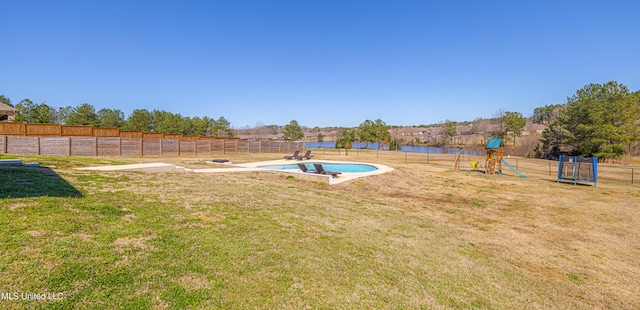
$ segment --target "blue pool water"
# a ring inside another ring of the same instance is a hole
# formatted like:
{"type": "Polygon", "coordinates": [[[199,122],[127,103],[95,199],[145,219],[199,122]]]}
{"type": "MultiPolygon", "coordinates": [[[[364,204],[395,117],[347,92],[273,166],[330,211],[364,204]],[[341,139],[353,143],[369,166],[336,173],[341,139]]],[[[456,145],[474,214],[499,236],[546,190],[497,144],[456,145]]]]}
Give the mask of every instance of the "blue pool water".
{"type": "MultiPolygon", "coordinates": [[[[371,165],[363,164],[351,164],[333,163],[311,162],[304,162],[305,166],[310,170],[315,170],[314,163],[318,163],[322,164],[323,168],[328,171],[339,172],[368,172],[372,171],[377,170],[377,167],[371,165]]],[[[298,165],[297,164],[277,165],[273,165],[259,166],[262,168],[277,170],[299,169],[298,165]]]]}

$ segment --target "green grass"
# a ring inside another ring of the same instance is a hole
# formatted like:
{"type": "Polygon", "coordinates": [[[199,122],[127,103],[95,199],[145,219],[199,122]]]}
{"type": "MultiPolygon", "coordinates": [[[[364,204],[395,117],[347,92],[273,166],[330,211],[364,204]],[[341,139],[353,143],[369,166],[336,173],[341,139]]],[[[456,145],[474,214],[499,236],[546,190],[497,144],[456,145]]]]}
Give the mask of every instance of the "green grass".
{"type": "Polygon", "coordinates": [[[109,165],[133,163],[134,162],[125,158],[117,160],[113,160],[96,157],[82,157],[60,156],[45,156],[23,155],[10,155],[4,154],[0,155],[0,159],[20,159],[25,163],[38,163],[44,166],[59,169],[65,169],[85,166],[90,165],[109,165]]]}
{"type": "Polygon", "coordinates": [[[45,196],[58,197],[78,197],[82,195],[76,189],[50,169],[45,167],[2,166],[0,166],[0,198],[16,198],[45,196]]]}
{"type": "MultiPolygon", "coordinates": [[[[268,173],[204,175],[172,173],[102,172],[55,169],[45,173],[42,168],[2,167],[0,174],[0,292],[61,292],[63,301],[0,301],[0,308],[171,309],[250,308],[469,308],[490,309],[540,307],[580,308],[586,304],[584,300],[563,297],[558,291],[572,291],[587,280],[580,272],[559,271],[564,280],[548,279],[524,269],[528,262],[503,257],[494,245],[471,243],[461,230],[445,223],[492,205],[483,198],[467,199],[451,192],[416,198],[415,206],[400,193],[384,194],[386,188],[403,178],[391,176],[383,185],[357,184],[334,187],[268,173]],[[431,207],[432,201],[442,201],[431,207]]],[[[33,158],[58,167],[76,167],[101,161],[73,158],[33,158]]],[[[474,233],[484,233],[501,227],[494,220],[474,219],[471,223],[474,233]]],[[[506,204],[525,204],[524,200],[510,199],[506,204]]],[[[447,179],[442,186],[450,186],[451,179],[447,179]]]]}
{"type": "MultiPolygon", "coordinates": [[[[390,304],[410,306],[418,303],[405,299],[407,292],[415,296],[424,285],[431,285],[432,280],[422,283],[417,279],[401,285],[407,275],[415,272],[426,273],[419,265],[413,270],[402,267],[410,258],[397,258],[384,240],[389,237],[408,239],[416,238],[413,228],[404,223],[393,223],[385,233],[350,226],[346,215],[336,215],[322,203],[305,205],[305,201],[265,201],[264,196],[273,191],[300,192],[300,187],[282,189],[279,184],[244,184],[242,199],[232,199],[234,184],[215,183],[217,189],[223,188],[223,194],[209,200],[191,200],[188,210],[180,196],[128,191],[122,184],[130,184],[137,176],[150,177],[134,173],[129,175],[65,172],[76,179],[77,190],[68,184],[60,188],[60,177],[52,180],[38,176],[31,168],[7,168],[11,173],[3,173],[3,185],[18,176],[33,180],[39,189],[19,187],[0,201],[0,242],[5,248],[0,259],[0,271],[4,291],[63,292],[64,300],[21,305],[92,308],[144,308],[151,307],[184,308],[244,308],[257,306],[271,308],[307,306],[332,308],[359,305],[364,308],[380,308],[390,304]],[[320,218],[304,216],[313,213],[323,214],[320,218]],[[5,199],[9,197],[34,197],[19,199],[5,199]]],[[[359,212],[346,196],[330,197],[325,188],[318,188],[322,197],[335,202],[340,201],[349,213],[359,212]]],[[[152,188],[156,181],[146,179],[139,187],[152,188]]],[[[455,298],[442,299],[445,304],[457,304],[455,298]]]]}

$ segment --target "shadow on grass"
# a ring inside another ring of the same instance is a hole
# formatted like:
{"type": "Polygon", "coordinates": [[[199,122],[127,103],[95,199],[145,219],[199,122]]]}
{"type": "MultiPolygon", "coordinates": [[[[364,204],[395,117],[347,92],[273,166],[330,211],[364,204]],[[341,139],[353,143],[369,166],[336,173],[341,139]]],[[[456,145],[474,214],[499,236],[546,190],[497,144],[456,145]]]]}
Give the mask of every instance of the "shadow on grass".
{"type": "Polygon", "coordinates": [[[595,187],[594,183],[592,182],[580,181],[582,182],[575,182],[571,180],[565,180],[551,179],[547,179],[547,181],[560,184],[572,185],[579,186],[595,187]]]}
{"type": "Polygon", "coordinates": [[[0,168],[0,198],[19,198],[47,196],[52,197],[82,197],[81,193],[52,170],[44,167],[6,166],[0,168]]]}

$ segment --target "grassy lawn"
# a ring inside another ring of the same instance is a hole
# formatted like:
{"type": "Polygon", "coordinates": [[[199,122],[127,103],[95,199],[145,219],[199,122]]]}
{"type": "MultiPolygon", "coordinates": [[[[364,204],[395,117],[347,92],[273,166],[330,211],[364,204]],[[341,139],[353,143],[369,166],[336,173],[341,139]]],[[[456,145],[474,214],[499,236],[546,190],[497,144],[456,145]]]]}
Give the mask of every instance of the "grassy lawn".
{"type": "MultiPolygon", "coordinates": [[[[130,159],[47,157],[26,157],[49,167],[0,167],[0,293],[61,293],[62,300],[0,300],[0,308],[160,309],[257,308],[297,309],[304,308],[478,308],[482,309],[577,308],[640,309],[640,192],[637,185],[601,182],[597,187],[555,183],[544,175],[523,179],[511,175],[491,176],[469,171],[450,171],[446,166],[377,159],[397,169],[393,172],[332,186],[269,172],[209,174],[78,171],[71,168],[82,166],[147,161],[154,159],[130,159]]],[[[200,159],[174,159],[185,166],[202,164],[200,159]]],[[[258,159],[239,155],[235,162],[258,159]]],[[[317,153],[316,158],[345,159],[317,153]]],[[[282,156],[262,154],[260,158],[276,159],[282,156]]]]}

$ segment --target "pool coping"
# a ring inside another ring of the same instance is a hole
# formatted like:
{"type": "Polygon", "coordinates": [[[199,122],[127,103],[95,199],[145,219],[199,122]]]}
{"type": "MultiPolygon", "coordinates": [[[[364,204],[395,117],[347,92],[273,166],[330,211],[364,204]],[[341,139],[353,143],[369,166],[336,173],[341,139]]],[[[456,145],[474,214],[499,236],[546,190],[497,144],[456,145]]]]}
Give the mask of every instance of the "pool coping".
{"type": "Polygon", "coordinates": [[[239,164],[234,166],[240,166],[252,169],[258,169],[286,173],[296,175],[301,175],[317,177],[328,178],[328,182],[330,185],[337,184],[368,176],[383,174],[394,170],[394,168],[385,165],[367,162],[346,161],[326,160],[316,160],[312,159],[308,160],[292,160],[278,159],[278,160],[255,162],[239,164]],[[330,163],[335,164],[364,164],[373,166],[377,168],[376,170],[365,172],[343,172],[337,177],[332,177],[330,176],[312,173],[305,173],[298,170],[289,171],[287,170],[282,170],[263,168],[259,168],[259,166],[276,165],[285,165],[299,163],[305,163],[308,162],[330,163]]]}
{"type": "Polygon", "coordinates": [[[79,170],[106,171],[149,171],[172,172],[214,173],[252,172],[265,171],[289,174],[314,178],[317,180],[327,181],[329,185],[338,184],[364,177],[386,173],[394,170],[394,168],[384,165],[366,162],[343,161],[327,160],[291,160],[280,159],[276,160],[255,162],[237,164],[227,163],[207,162],[211,164],[222,166],[226,168],[209,168],[191,169],[165,163],[150,163],[91,167],[75,168],[79,170]],[[334,177],[326,175],[305,172],[290,169],[286,170],[281,170],[265,168],[259,166],[276,165],[281,165],[306,162],[332,163],[339,164],[364,164],[374,166],[377,170],[365,172],[343,172],[340,176],[334,177]]]}

